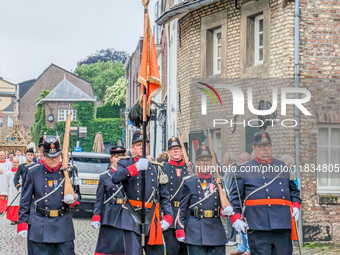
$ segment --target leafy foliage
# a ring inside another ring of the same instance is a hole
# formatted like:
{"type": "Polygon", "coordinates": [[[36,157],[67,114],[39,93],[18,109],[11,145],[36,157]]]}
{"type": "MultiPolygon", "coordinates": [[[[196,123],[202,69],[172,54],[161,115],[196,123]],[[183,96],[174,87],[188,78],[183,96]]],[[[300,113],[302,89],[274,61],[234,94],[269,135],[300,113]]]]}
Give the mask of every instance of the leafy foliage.
{"type": "MultiPolygon", "coordinates": [[[[79,139],[79,138],[75,136],[71,136],[70,143],[70,148],[74,148],[76,145],[76,141],[80,140],[80,145],[83,149],[83,151],[91,152],[96,134],[98,132],[102,132],[104,142],[109,142],[113,144],[116,144],[118,140],[122,140],[122,132],[119,126],[121,121],[119,117],[115,118],[111,118],[103,119],[102,118],[94,119],[94,102],[75,102],[72,107],[77,110],[77,115],[78,121],[71,121],[71,126],[87,127],[87,137],[79,139]]],[[[65,132],[65,122],[59,122],[52,128],[47,128],[45,122],[45,110],[40,104],[37,108],[35,116],[35,122],[31,129],[32,139],[36,144],[45,131],[49,135],[56,135],[57,132],[61,138],[61,144],[63,140],[63,136],[65,132]]],[[[42,94],[44,97],[49,93],[44,91],[42,94]]]]}
{"type": "Polygon", "coordinates": [[[77,118],[80,123],[84,126],[87,126],[89,122],[93,120],[94,118],[94,102],[86,102],[82,101],[84,102],[75,102],[73,105],[73,107],[76,111],[77,109],[77,118]]]}
{"type": "Polygon", "coordinates": [[[103,49],[96,52],[96,53],[86,57],[86,58],[81,60],[76,63],[78,67],[82,65],[88,65],[96,63],[99,61],[103,62],[107,62],[110,61],[114,63],[115,62],[120,62],[125,63],[128,56],[128,53],[124,51],[118,51],[113,48],[106,48],[108,49],[103,49]]]}
{"type": "Polygon", "coordinates": [[[105,104],[97,108],[96,117],[99,118],[120,118],[120,111],[123,109],[125,109],[125,103],[123,103],[119,106],[113,105],[113,106],[109,104],[105,104]]]}
{"type": "Polygon", "coordinates": [[[117,81],[113,86],[107,88],[106,90],[104,99],[106,104],[117,105],[119,106],[121,103],[126,101],[126,81],[125,77],[120,77],[117,81]]]}
{"type": "Polygon", "coordinates": [[[97,100],[103,100],[105,92],[108,87],[113,86],[117,82],[120,77],[124,76],[125,72],[124,71],[122,62],[116,62],[114,63],[110,61],[106,62],[99,61],[93,64],[85,65],[81,65],[76,68],[75,73],[81,77],[89,81],[93,84],[94,91],[97,96],[97,100]]]}

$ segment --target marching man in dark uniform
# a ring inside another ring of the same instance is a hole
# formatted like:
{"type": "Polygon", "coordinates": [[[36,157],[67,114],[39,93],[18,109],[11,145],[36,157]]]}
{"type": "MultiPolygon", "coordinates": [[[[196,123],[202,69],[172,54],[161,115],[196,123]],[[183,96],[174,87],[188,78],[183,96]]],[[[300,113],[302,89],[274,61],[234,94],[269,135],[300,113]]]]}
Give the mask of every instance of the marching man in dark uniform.
{"type": "Polygon", "coordinates": [[[100,228],[95,254],[98,255],[112,254],[121,255],[125,254],[123,234],[123,230],[119,229],[119,221],[117,221],[117,217],[123,209],[122,205],[124,201],[124,196],[122,186],[113,184],[111,179],[113,174],[117,169],[117,164],[121,157],[123,157],[126,149],[120,146],[115,146],[110,149],[111,160],[111,169],[100,175],[93,215],[91,226],[96,229],[100,228]]]}
{"type": "Polygon", "coordinates": [[[235,214],[231,216],[231,220],[235,229],[239,232],[248,233],[248,236],[251,255],[291,255],[293,251],[292,244],[292,239],[297,241],[297,232],[295,222],[299,217],[299,210],[301,202],[300,193],[293,181],[290,180],[289,168],[282,161],[272,158],[272,146],[270,137],[267,132],[259,132],[254,135],[253,149],[256,157],[241,167],[238,175],[237,182],[233,183],[230,199],[235,214]]]}
{"type": "MultiPolygon", "coordinates": [[[[182,148],[180,142],[178,138],[173,137],[168,140],[168,149],[169,161],[165,163],[162,169],[168,177],[169,182],[167,183],[167,187],[170,194],[170,199],[172,207],[173,213],[173,218],[177,220],[177,216],[181,195],[181,193],[184,181],[183,182],[183,177],[188,176],[189,171],[182,158],[182,148]]],[[[169,229],[163,232],[165,242],[166,246],[166,255],[183,255],[188,254],[186,244],[182,242],[178,242],[176,238],[176,230],[175,223],[174,221],[169,229]]]]}
{"type": "Polygon", "coordinates": [[[215,180],[209,170],[212,165],[212,156],[209,148],[203,144],[197,149],[195,162],[197,174],[185,178],[180,203],[178,215],[178,221],[176,221],[176,233],[177,239],[181,242],[185,242],[188,246],[189,254],[200,255],[225,255],[225,245],[227,241],[226,233],[221,221],[220,216],[224,217],[227,213],[221,207],[220,199],[215,180]]]}
{"type": "MultiPolygon", "coordinates": [[[[147,158],[142,158],[143,140],[143,136],[142,132],[138,131],[133,134],[131,150],[133,151],[134,158],[121,159],[118,163],[117,170],[112,175],[112,181],[116,184],[122,183],[124,191],[126,195],[124,209],[119,217],[120,221],[120,228],[124,229],[125,251],[127,255],[143,255],[143,250],[141,244],[140,230],[142,199],[142,180],[140,172],[145,170],[145,200],[147,232],[145,247],[145,253],[148,255],[164,255],[164,248],[162,238],[162,230],[164,231],[170,227],[173,220],[169,194],[166,187],[167,177],[163,172],[158,162],[149,162],[147,158]],[[160,221],[160,208],[164,216],[160,221]]],[[[146,151],[148,151],[148,141],[147,143],[146,151]]]]}
{"type": "Polygon", "coordinates": [[[16,173],[13,180],[14,182],[15,187],[20,193],[22,190],[22,186],[26,179],[28,168],[34,165],[33,159],[34,153],[33,148],[27,148],[25,152],[26,161],[25,164],[23,164],[19,165],[18,171],[16,173]],[[21,178],[21,183],[20,180],[20,176],[21,178]]]}
{"type": "Polygon", "coordinates": [[[80,196],[78,185],[75,187],[76,201],[71,194],[64,196],[64,175],[61,166],[60,145],[58,139],[53,136],[47,136],[44,141],[43,146],[43,151],[45,160],[45,164],[36,164],[28,169],[27,177],[23,187],[19,213],[18,234],[24,238],[28,237],[28,255],[52,254],[59,255],[70,255],[74,254],[74,245],[73,241],[75,237],[73,225],[71,208],[79,204],[80,196]]]}

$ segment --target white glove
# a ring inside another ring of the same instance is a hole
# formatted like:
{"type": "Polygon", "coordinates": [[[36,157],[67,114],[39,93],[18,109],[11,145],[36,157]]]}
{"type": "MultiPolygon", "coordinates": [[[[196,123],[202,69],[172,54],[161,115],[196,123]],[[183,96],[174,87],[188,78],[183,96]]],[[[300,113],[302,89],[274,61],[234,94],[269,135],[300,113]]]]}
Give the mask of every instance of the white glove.
{"type": "Polygon", "coordinates": [[[180,242],[184,242],[185,238],[186,237],[179,237],[176,239],[180,242]]]}
{"type": "Polygon", "coordinates": [[[298,222],[299,216],[299,209],[295,207],[293,207],[293,213],[292,214],[296,222],[297,220],[298,222]]]}
{"type": "Polygon", "coordinates": [[[76,201],[73,196],[74,195],[68,194],[64,196],[64,202],[69,205],[74,203],[76,201]]]}
{"type": "Polygon", "coordinates": [[[170,226],[170,225],[167,221],[163,220],[161,222],[161,227],[163,231],[167,230],[170,226]]]}
{"type": "Polygon", "coordinates": [[[94,229],[98,229],[100,227],[101,223],[97,221],[93,221],[92,223],[91,221],[91,225],[94,229]]]}
{"type": "Polygon", "coordinates": [[[225,216],[230,216],[234,214],[233,209],[233,207],[229,205],[230,206],[228,206],[222,210],[222,214],[225,216]]]}
{"type": "Polygon", "coordinates": [[[18,235],[22,237],[23,238],[27,238],[27,230],[23,230],[19,232],[18,235]]]}
{"type": "Polygon", "coordinates": [[[148,164],[149,162],[147,158],[140,158],[136,164],[136,167],[138,171],[145,170],[149,169],[148,168],[148,164]]]}
{"type": "Polygon", "coordinates": [[[20,187],[19,190],[20,193],[22,193],[22,187],[20,187]]]}
{"type": "Polygon", "coordinates": [[[246,229],[248,226],[245,222],[239,219],[238,219],[233,223],[232,227],[234,227],[238,233],[239,232],[245,233],[246,231],[246,229]]]}

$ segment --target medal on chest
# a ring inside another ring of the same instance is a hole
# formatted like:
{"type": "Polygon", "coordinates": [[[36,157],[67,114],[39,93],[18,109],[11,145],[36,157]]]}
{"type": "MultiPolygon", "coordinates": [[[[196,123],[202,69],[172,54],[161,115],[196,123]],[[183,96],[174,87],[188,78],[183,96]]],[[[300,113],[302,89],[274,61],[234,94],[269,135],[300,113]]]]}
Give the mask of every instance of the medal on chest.
{"type": "Polygon", "coordinates": [[[53,180],[49,180],[48,182],[48,186],[51,187],[53,187],[53,180]]]}
{"type": "Polygon", "coordinates": [[[182,169],[180,168],[176,168],[176,175],[177,177],[181,177],[181,173],[182,169]]]}
{"type": "Polygon", "coordinates": [[[55,188],[57,188],[58,184],[58,181],[56,180],[53,181],[54,187],[55,188]]]}

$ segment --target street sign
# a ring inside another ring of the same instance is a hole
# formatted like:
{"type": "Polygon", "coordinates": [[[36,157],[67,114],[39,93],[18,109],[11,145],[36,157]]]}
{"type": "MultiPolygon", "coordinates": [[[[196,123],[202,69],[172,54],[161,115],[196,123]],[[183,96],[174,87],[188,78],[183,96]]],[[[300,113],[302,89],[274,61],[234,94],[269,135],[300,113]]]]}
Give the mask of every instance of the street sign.
{"type": "Polygon", "coordinates": [[[74,152],[82,152],[82,147],[74,147],[74,152]]]}

